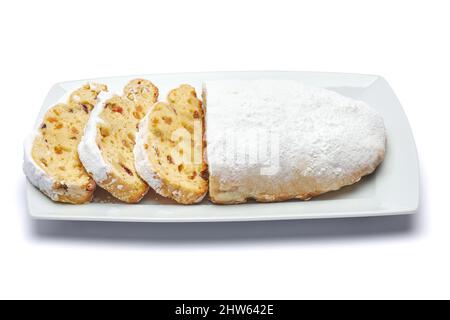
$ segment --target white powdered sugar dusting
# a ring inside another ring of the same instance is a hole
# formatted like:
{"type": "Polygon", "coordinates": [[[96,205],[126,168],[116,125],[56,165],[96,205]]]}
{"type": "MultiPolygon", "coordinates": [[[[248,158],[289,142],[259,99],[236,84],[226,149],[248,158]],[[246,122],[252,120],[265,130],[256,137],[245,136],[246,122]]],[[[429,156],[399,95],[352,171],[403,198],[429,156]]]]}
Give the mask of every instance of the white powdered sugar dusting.
{"type": "Polygon", "coordinates": [[[103,122],[103,121],[100,117],[101,112],[103,111],[106,103],[114,94],[110,93],[102,92],[98,95],[96,104],[91,112],[90,117],[84,131],[84,133],[78,146],[78,151],[80,160],[85,168],[93,177],[96,182],[101,182],[106,180],[110,171],[111,171],[108,163],[104,160],[100,150],[96,142],[97,130],[97,126],[103,122]]]}
{"type": "Polygon", "coordinates": [[[58,193],[52,188],[55,182],[53,178],[48,174],[36,163],[32,157],[32,149],[34,141],[39,132],[36,131],[29,135],[24,144],[24,155],[23,170],[28,179],[31,183],[54,201],[58,201],[59,197],[58,193]]]}
{"type": "Polygon", "coordinates": [[[326,89],[309,87],[295,81],[287,80],[261,80],[248,81],[213,81],[205,83],[204,88],[207,100],[206,125],[207,152],[210,174],[218,176],[222,180],[239,182],[240,177],[247,175],[250,169],[258,169],[262,175],[277,175],[273,183],[286,184],[299,175],[325,181],[351,175],[372,164],[376,165],[380,152],[384,154],[385,144],[385,129],[382,117],[365,102],[355,100],[326,89]]]}
{"type": "Polygon", "coordinates": [[[166,196],[163,191],[163,182],[158,176],[148,158],[148,154],[145,148],[145,144],[147,144],[148,136],[148,127],[150,115],[149,111],[141,121],[139,125],[139,129],[136,136],[136,143],[133,150],[134,155],[135,159],[135,167],[137,172],[142,179],[148,183],[151,188],[152,188],[159,194],[166,196]]]}

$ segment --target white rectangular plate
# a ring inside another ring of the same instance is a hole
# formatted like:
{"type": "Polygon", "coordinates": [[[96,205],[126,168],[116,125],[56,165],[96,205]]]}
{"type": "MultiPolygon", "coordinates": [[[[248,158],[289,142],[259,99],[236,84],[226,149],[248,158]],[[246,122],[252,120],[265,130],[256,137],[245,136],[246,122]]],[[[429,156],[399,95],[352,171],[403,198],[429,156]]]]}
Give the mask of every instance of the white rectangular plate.
{"type": "Polygon", "coordinates": [[[388,84],[382,77],[371,75],[307,72],[212,72],[202,73],[161,74],[85,80],[58,83],[49,92],[41,108],[41,114],[57,102],[61,101],[72,91],[88,81],[93,81],[107,84],[110,90],[120,92],[126,82],[137,77],[142,77],[150,80],[160,88],[160,98],[164,98],[167,91],[183,83],[194,85],[200,94],[202,82],[206,80],[229,79],[257,79],[264,78],[297,80],[309,85],[327,88],[353,98],[365,101],[378,110],[384,118],[387,132],[387,153],[384,161],[374,174],[364,178],[358,183],[335,192],[331,192],[308,201],[299,201],[295,200],[278,203],[251,203],[236,205],[215,205],[206,200],[197,205],[179,205],[169,200],[161,198],[151,192],[138,204],[126,204],[115,201],[98,187],[93,203],[81,205],[62,204],[53,202],[27,182],[27,196],[29,212],[33,218],[43,219],[110,221],[177,222],[270,220],[347,217],[409,214],[417,211],[419,200],[419,179],[417,155],[414,141],[408,121],[397,98],[388,84]]]}

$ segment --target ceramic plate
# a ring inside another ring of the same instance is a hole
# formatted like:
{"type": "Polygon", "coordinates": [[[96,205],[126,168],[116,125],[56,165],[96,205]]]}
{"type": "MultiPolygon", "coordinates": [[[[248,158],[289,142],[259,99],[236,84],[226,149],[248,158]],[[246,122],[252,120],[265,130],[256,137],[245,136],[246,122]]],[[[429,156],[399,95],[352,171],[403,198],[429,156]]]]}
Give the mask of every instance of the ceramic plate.
{"type": "Polygon", "coordinates": [[[197,92],[201,93],[201,83],[206,80],[233,79],[258,79],[262,78],[299,80],[308,85],[323,87],[353,98],[365,101],[380,112],[384,119],[387,132],[387,150],[385,159],[375,173],[362,179],[359,183],[315,198],[309,201],[294,200],[280,203],[251,203],[235,205],[215,205],[206,200],[197,205],[180,205],[149,192],[139,204],[126,204],[115,201],[98,187],[92,203],[81,205],[62,204],[53,202],[27,182],[27,197],[29,212],[32,217],[40,219],[111,221],[166,222],[235,221],[298,219],[349,217],[410,214],[417,210],[419,201],[419,179],[417,155],[414,141],[407,118],[398,100],[389,85],[382,77],[371,75],[307,72],[211,72],[201,73],[159,74],[84,80],[58,83],[49,92],[40,110],[41,114],[56,103],[64,100],[67,94],[90,80],[107,84],[110,90],[120,92],[126,82],[139,76],[151,80],[160,90],[160,97],[164,97],[166,91],[183,83],[189,83],[197,88],[197,92]]]}

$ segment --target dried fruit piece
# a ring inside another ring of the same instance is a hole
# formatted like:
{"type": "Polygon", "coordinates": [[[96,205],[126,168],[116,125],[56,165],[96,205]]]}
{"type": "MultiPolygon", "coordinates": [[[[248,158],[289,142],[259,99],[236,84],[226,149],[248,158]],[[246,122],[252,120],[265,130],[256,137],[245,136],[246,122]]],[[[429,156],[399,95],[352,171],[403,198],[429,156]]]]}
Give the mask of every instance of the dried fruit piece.
{"type": "Polygon", "coordinates": [[[123,108],[120,106],[116,105],[112,105],[111,108],[113,112],[121,113],[122,115],[123,111],[123,108]]]}
{"type": "Polygon", "coordinates": [[[121,165],[122,167],[128,175],[133,176],[133,172],[128,168],[124,165],[122,163],[121,165]]]}

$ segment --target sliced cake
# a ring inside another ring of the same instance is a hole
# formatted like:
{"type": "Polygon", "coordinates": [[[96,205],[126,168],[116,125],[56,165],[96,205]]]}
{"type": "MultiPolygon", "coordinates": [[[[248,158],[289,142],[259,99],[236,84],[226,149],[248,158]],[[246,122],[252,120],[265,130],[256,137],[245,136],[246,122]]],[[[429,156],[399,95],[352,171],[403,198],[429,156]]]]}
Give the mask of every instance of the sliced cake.
{"type": "Polygon", "coordinates": [[[55,201],[78,204],[88,202],[92,199],[93,193],[96,185],[94,181],[85,170],[78,157],[77,148],[93,107],[100,92],[106,90],[106,86],[101,84],[88,84],[73,92],[66,103],[62,103],[54,106],[47,111],[35,132],[28,138],[25,144],[24,171],[30,182],[55,201]]]}
{"type": "Polygon", "coordinates": [[[136,162],[136,168],[140,176],[159,194],[183,204],[190,204],[200,202],[207,192],[207,168],[204,157],[204,150],[205,146],[203,141],[204,113],[201,100],[198,99],[194,88],[188,85],[182,85],[178,88],[173,90],[168,94],[167,102],[157,102],[141,122],[134,150],[136,162]]]}
{"type": "Polygon", "coordinates": [[[246,202],[248,198],[263,202],[280,201],[296,198],[306,200],[314,196],[352,184],[374,171],[384,158],[386,137],[383,119],[378,112],[364,102],[352,99],[326,89],[310,87],[295,81],[262,79],[249,81],[236,81],[228,80],[207,82],[204,87],[204,99],[207,111],[206,118],[206,140],[208,144],[209,192],[211,200],[216,203],[226,204],[246,202]]]}
{"type": "Polygon", "coordinates": [[[138,203],[147,192],[149,187],[138,175],[135,168],[133,150],[139,122],[158,99],[158,90],[150,81],[143,79],[134,79],[126,85],[122,96],[109,93],[101,94],[89,120],[78,148],[80,158],[87,171],[92,175],[97,184],[106,190],[119,200],[130,203],[138,203]]]}

